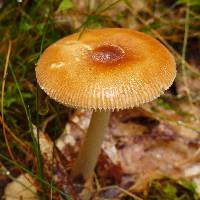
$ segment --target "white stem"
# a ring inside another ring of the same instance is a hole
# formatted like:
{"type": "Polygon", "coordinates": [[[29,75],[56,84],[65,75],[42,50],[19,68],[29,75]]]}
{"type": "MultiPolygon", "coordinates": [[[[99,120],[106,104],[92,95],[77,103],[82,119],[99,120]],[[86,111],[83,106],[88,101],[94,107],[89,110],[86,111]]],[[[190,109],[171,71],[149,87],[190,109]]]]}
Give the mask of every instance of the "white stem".
{"type": "Polygon", "coordinates": [[[86,179],[93,173],[98,157],[100,153],[101,147],[108,125],[109,118],[110,116],[110,112],[93,112],[90,124],[85,138],[78,157],[72,170],[72,177],[77,177],[75,176],[81,175],[86,179]]]}

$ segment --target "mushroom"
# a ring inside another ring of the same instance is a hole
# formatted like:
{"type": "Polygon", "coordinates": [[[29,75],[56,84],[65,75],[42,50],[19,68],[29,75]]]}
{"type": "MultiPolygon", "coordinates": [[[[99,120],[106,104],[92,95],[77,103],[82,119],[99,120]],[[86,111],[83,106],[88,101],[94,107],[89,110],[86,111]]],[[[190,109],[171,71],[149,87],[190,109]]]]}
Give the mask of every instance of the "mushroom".
{"type": "Polygon", "coordinates": [[[157,40],[143,33],[123,28],[104,28],[100,29],[86,30],[80,37],[80,33],[76,33],[63,38],[53,44],[46,49],[39,60],[36,69],[36,74],[37,80],[42,89],[52,98],[64,105],[93,111],[91,122],[86,135],[77,160],[73,168],[72,173],[73,177],[80,175],[87,179],[93,172],[100,152],[101,146],[109,122],[110,111],[126,109],[132,108],[153,100],[160,96],[164,90],[168,89],[173,82],[176,74],[176,67],[174,58],[168,50],[157,40]]]}

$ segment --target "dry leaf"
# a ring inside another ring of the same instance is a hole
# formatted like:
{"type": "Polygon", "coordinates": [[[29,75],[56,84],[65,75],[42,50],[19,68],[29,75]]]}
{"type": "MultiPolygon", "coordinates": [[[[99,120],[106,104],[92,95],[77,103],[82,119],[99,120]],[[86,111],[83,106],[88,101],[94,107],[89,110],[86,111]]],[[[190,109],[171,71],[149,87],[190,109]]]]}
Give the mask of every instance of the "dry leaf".
{"type": "Polygon", "coordinates": [[[5,200],[39,200],[39,198],[37,195],[37,190],[34,184],[34,180],[33,179],[30,175],[26,174],[22,174],[19,176],[13,181],[6,186],[4,194],[5,200]]]}

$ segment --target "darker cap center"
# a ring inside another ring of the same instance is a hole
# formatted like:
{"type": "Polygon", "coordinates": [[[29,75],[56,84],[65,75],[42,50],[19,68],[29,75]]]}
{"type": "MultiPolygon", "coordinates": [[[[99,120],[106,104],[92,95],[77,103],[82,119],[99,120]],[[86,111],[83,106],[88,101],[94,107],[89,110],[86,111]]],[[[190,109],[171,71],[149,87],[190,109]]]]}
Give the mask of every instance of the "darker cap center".
{"type": "Polygon", "coordinates": [[[105,64],[110,64],[114,63],[118,61],[124,56],[124,52],[122,48],[118,46],[114,45],[107,45],[107,44],[98,47],[92,50],[91,57],[94,62],[105,64]]]}

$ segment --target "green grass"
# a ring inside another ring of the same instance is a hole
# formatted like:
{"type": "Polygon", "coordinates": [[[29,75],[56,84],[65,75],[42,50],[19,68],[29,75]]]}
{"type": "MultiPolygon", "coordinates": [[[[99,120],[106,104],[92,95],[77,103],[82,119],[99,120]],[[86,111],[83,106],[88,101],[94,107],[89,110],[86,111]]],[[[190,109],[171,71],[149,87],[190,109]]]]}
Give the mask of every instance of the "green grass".
{"type": "Polygon", "coordinates": [[[166,200],[198,200],[199,198],[197,193],[196,192],[196,185],[188,181],[184,180],[175,181],[175,180],[165,178],[167,179],[165,179],[158,181],[154,181],[150,184],[148,189],[145,195],[146,197],[143,199],[154,200],[161,200],[159,199],[166,200]]]}

